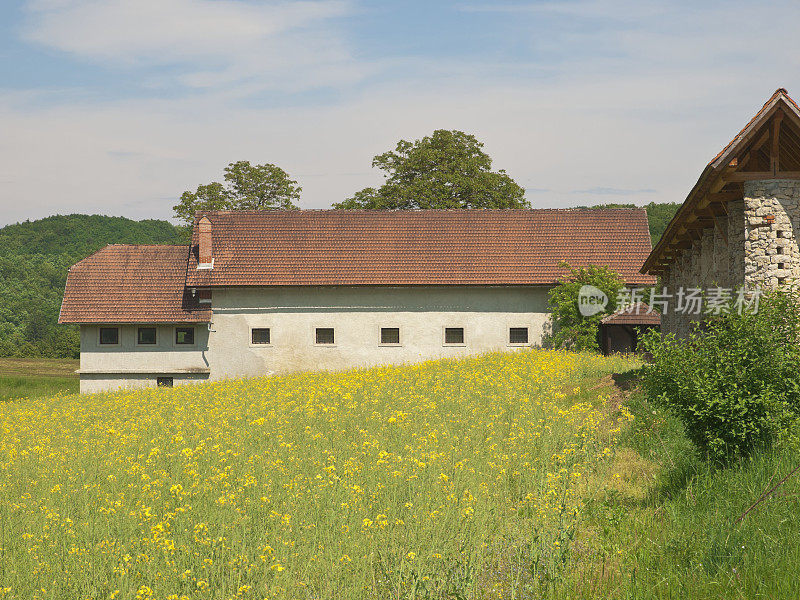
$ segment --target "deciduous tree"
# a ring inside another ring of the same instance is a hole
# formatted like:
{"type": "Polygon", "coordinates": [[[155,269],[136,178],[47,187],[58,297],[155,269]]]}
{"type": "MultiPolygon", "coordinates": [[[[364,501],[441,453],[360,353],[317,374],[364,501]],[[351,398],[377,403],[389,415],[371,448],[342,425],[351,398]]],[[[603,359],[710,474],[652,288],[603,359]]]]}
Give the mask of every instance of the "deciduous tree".
{"type": "Polygon", "coordinates": [[[400,140],[395,149],[374,157],[372,165],[386,172],[386,182],[378,188],[366,188],[333,207],[345,209],[455,209],[478,208],[525,208],[530,206],[524,197],[524,191],[504,170],[492,171],[492,159],[483,150],[483,144],[473,136],[460,131],[436,130],[432,135],[413,142],[400,140]]]}
{"type": "Polygon", "coordinates": [[[224,175],[225,183],[214,182],[199,186],[195,192],[185,191],[181,196],[180,203],[173,207],[176,217],[188,225],[192,223],[196,212],[204,210],[246,210],[297,209],[295,202],[300,198],[301,187],[281,168],[273,164],[251,165],[247,160],[231,163],[225,168],[224,175]]]}

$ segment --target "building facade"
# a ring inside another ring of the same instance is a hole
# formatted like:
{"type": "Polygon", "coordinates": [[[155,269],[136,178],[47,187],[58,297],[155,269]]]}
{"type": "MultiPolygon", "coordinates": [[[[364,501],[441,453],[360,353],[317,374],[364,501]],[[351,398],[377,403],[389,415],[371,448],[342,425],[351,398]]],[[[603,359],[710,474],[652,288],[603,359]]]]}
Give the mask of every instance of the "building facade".
{"type": "Polygon", "coordinates": [[[719,296],[722,289],[736,297],[741,289],[749,297],[754,290],[796,285],[800,279],[800,255],[796,235],[800,228],[800,109],[783,88],[779,89],[731,142],[707,165],[696,184],[644,264],[641,272],[660,277],[671,306],[662,316],[662,331],[684,337],[689,334],[694,323],[704,318],[703,311],[678,310],[692,289],[719,296]]]}
{"type": "Polygon", "coordinates": [[[109,246],[71,267],[59,322],[81,324],[81,392],[95,392],[124,387],[153,386],[324,369],[331,370],[413,362],[502,350],[509,351],[539,345],[550,326],[547,293],[568,270],[565,266],[607,265],[632,285],[648,285],[654,279],[637,271],[651,248],[646,216],[642,209],[461,211],[224,211],[197,215],[191,246],[109,246]]]}

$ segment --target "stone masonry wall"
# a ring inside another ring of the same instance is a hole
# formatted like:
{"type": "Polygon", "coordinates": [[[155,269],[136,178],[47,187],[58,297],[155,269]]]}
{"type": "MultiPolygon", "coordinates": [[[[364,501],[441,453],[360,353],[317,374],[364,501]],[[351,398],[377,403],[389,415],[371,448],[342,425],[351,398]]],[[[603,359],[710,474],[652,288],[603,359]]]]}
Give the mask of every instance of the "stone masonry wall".
{"type": "Polygon", "coordinates": [[[800,180],[763,180],[745,183],[743,200],[729,202],[727,218],[718,218],[718,226],[703,230],[701,239],[680,254],[662,277],[662,283],[673,296],[668,312],[662,319],[662,331],[684,338],[689,334],[692,320],[698,320],[700,316],[675,313],[675,297],[679,289],[721,287],[736,290],[745,285],[749,290],[759,286],[763,289],[786,285],[796,285],[800,280],[800,253],[795,232],[800,232],[800,180]],[[723,230],[727,236],[727,244],[722,234],[723,230]]]}
{"type": "Polygon", "coordinates": [[[744,248],[744,257],[745,279],[748,287],[774,288],[780,285],[794,285],[800,278],[800,254],[795,233],[800,227],[800,181],[790,180],[767,180],[763,181],[746,182],[744,190],[745,239],[744,248]]]}

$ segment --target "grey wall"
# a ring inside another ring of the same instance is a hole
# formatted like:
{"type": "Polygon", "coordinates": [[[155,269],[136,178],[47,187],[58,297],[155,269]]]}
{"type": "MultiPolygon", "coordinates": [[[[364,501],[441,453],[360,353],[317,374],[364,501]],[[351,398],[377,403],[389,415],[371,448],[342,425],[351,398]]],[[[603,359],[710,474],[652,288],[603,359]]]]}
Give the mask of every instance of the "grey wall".
{"type": "MultiPolygon", "coordinates": [[[[174,376],[176,386],[181,383],[207,379],[210,366],[208,360],[208,329],[206,324],[196,324],[195,329],[195,344],[188,346],[174,344],[174,325],[158,325],[156,345],[137,345],[137,325],[119,325],[119,345],[100,345],[99,340],[99,325],[86,325],[81,327],[81,346],[80,365],[81,393],[91,393],[121,387],[151,387],[156,385],[156,377],[161,375],[174,376]]],[[[181,327],[191,325],[177,325],[181,327]]]]}

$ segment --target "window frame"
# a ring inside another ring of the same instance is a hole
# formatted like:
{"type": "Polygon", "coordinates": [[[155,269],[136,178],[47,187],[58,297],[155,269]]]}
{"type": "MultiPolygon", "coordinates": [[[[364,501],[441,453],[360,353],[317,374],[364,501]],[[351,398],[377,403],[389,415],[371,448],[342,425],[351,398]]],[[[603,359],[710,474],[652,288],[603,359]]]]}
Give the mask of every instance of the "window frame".
{"type": "Polygon", "coordinates": [[[312,329],[312,335],[313,345],[317,347],[336,347],[336,340],[335,327],[325,326],[313,326],[312,329]],[[333,333],[333,342],[329,343],[322,343],[318,342],[317,331],[321,329],[331,330],[333,333]]]}
{"type": "Polygon", "coordinates": [[[378,347],[403,347],[403,335],[402,328],[398,326],[379,326],[378,331],[378,347]],[[383,342],[383,329],[393,329],[397,330],[398,338],[398,342],[383,342]]]}
{"type": "Polygon", "coordinates": [[[197,328],[194,326],[175,326],[173,329],[173,339],[172,337],[174,347],[192,347],[196,346],[197,342],[197,328]],[[178,343],[178,330],[181,329],[192,330],[192,343],[178,343]]]}
{"type": "Polygon", "coordinates": [[[136,326],[135,337],[135,345],[138,347],[154,347],[158,345],[159,339],[159,334],[157,326],[151,326],[136,326]],[[143,329],[150,329],[154,330],[155,336],[153,343],[144,343],[140,342],[139,332],[143,329]]]}
{"type": "Polygon", "coordinates": [[[272,326],[259,326],[257,327],[250,327],[249,342],[249,346],[255,348],[267,348],[273,346],[272,326]],[[256,330],[267,330],[268,332],[269,342],[265,343],[255,343],[253,340],[253,332],[256,330]]]}
{"type": "Polygon", "coordinates": [[[121,338],[121,331],[119,326],[99,326],[98,329],[98,334],[97,338],[98,346],[120,346],[121,338]],[[107,329],[111,329],[116,330],[117,334],[117,341],[113,343],[109,342],[107,343],[102,341],[102,332],[107,329]]]}
{"type": "Polygon", "coordinates": [[[465,347],[467,344],[467,339],[466,328],[462,325],[450,325],[442,327],[442,345],[445,347],[465,347]],[[447,331],[451,329],[460,329],[462,333],[462,342],[452,342],[454,343],[447,342],[447,331]]]}
{"type": "Polygon", "coordinates": [[[507,329],[507,335],[506,339],[508,347],[526,347],[531,345],[531,327],[526,325],[516,325],[512,326],[510,325],[507,329]],[[525,329],[527,333],[527,341],[523,343],[524,342],[513,342],[511,339],[511,329],[525,329]]]}

